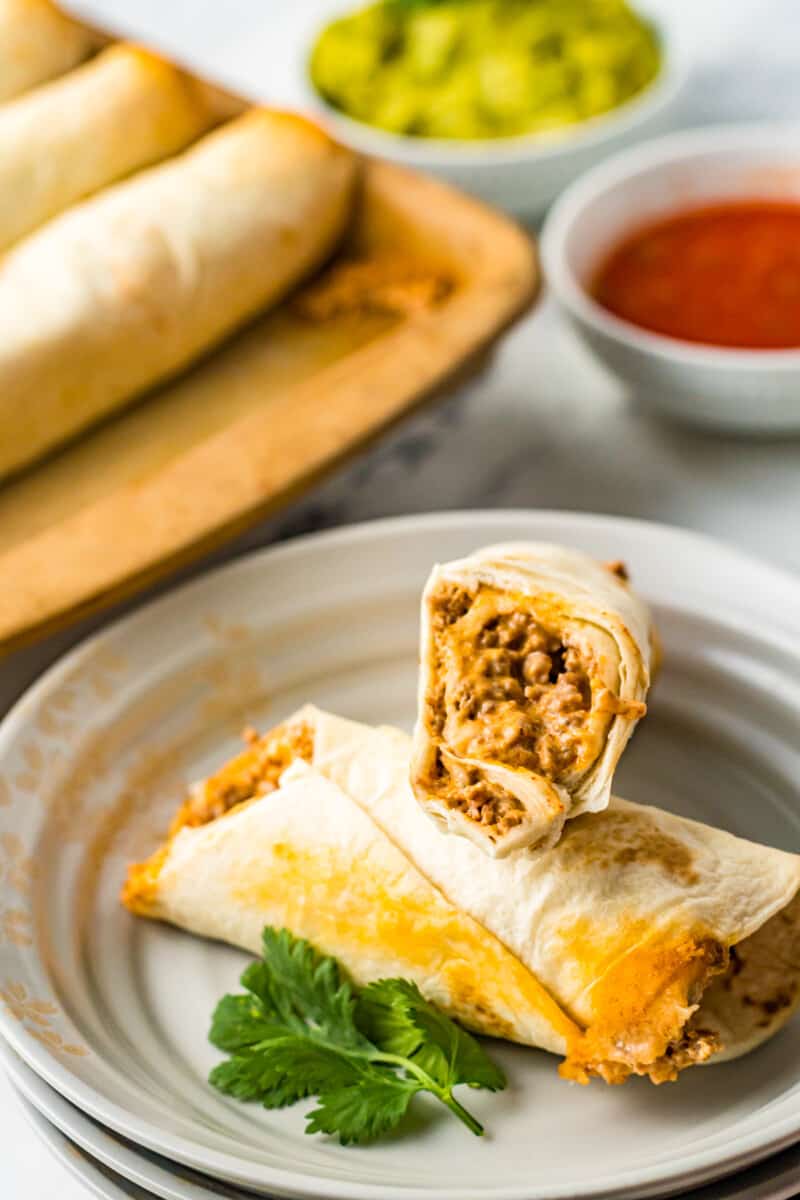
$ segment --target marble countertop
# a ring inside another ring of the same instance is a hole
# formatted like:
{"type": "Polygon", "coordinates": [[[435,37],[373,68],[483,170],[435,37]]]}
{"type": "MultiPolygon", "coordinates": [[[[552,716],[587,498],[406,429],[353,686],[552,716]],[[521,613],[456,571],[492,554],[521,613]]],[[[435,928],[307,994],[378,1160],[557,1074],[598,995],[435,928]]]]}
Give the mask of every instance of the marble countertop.
{"type": "MultiPolygon", "coordinates": [[[[320,487],[308,498],[231,545],[215,561],[282,537],[328,526],[385,515],[437,509],[491,507],[567,508],[629,515],[702,530],[800,573],[800,438],[760,441],[697,434],[646,416],[576,340],[546,298],[506,339],[484,372],[436,408],[407,423],[373,451],[320,487]]],[[[763,117],[800,117],[800,21],[795,0],[743,0],[734,8],[722,0],[663,0],[664,5],[693,25],[697,62],[684,123],[763,117]]],[[[259,40],[245,33],[251,25],[264,31],[259,0],[192,0],[164,6],[163,0],[137,0],[136,20],[142,33],[156,31],[165,45],[183,46],[190,37],[199,48],[217,54],[227,73],[254,63],[259,40]]],[[[88,1193],[48,1156],[19,1114],[8,1084],[0,1077],[4,1135],[0,1163],[0,1195],[18,1200],[86,1200],[88,1193]]],[[[45,666],[95,624],[96,620],[11,657],[0,666],[0,713],[45,666]]],[[[122,0],[88,0],[79,6],[129,26],[133,9],[122,0]]]]}

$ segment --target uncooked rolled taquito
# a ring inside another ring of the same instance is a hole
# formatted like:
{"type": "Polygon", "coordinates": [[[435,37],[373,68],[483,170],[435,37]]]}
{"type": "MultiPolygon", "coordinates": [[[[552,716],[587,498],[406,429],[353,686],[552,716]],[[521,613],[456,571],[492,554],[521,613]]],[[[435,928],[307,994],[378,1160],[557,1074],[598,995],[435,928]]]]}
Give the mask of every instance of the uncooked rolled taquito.
{"type": "Polygon", "coordinates": [[[0,476],[28,462],[189,363],[259,311],[273,304],[329,254],[342,234],[349,214],[356,170],[354,157],[307,120],[284,113],[255,109],[206,136],[185,153],[106,190],[66,211],[15,246],[0,263],[0,476]]]}
{"type": "Polygon", "coordinates": [[[77,201],[134,172],[179,152],[220,120],[229,110],[211,89],[151,53],[137,47],[120,44],[109,47],[86,64],[0,107],[0,252],[77,201]]]}
{"type": "Polygon", "coordinates": [[[48,0],[0,0],[0,103],[67,71],[88,56],[96,41],[95,36],[62,13],[48,0]]]}
{"type": "Polygon", "coordinates": [[[557,842],[566,819],[607,807],[616,764],[644,708],[650,680],[653,637],[649,610],[620,574],[580,552],[545,543],[518,543],[486,547],[466,558],[433,568],[422,598],[419,697],[411,769],[412,787],[422,807],[444,829],[470,838],[489,855],[499,857],[519,848],[545,848],[557,842]]]}
{"type": "Polygon", "coordinates": [[[474,1030],[565,1055],[561,1075],[585,1083],[594,1075],[616,1084],[637,1073],[663,1083],[693,1064],[739,1056],[780,1030],[800,1000],[800,857],[748,842],[698,823],[616,799],[604,812],[572,820],[555,848],[493,860],[467,839],[449,837],[428,820],[413,798],[408,781],[409,738],[398,730],[366,727],[308,707],[262,738],[254,736],[244,753],[194,788],[177,815],[169,838],[150,860],[131,868],[122,899],[132,911],[258,952],[262,925],[284,926],[338,958],[358,983],[395,975],[414,979],[426,995],[474,1030]]]}

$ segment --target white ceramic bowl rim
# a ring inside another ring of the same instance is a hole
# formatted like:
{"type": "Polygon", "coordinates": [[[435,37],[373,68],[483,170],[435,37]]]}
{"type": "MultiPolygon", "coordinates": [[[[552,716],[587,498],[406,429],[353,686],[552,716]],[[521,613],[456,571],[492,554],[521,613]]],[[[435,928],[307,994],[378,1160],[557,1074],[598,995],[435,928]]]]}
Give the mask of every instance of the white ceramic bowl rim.
{"type": "Polygon", "coordinates": [[[493,165],[537,161],[545,162],[566,153],[597,145],[609,136],[622,133],[668,105],[682,88],[688,74],[689,58],[680,34],[648,11],[642,16],[656,29],[661,51],[661,66],[655,78],[639,92],[612,109],[563,129],[494,139],[463,140],[414,137],[390,132],[350,117],[327,102],[312,84],[307,69],[307,53],[303,61],[306,87],[335,133],[336,126],[342,130],[346,141],[365,153],[376,155],[387,154],[390,146],[392,157],[407,155],[408,161],[435,166],[445,159],[447,164],[482,167],[490,157],[493,165]]]}
{"type": "Polygon", "coordinates": [[[800,167],[800,152],[797,148],[800,120],[712,125],[665,135],[620,152],[590,170],[568,187],[550,212],[541,234],[540,250],[546,280],[567,310],[591,327],[610,338],[666,360],[679,361],[689,366],[723,367],[759,371],[765,368],[794,371],[800,367],[800,349],[739,349],[689,342],[651,332],[612,314],[593,299],[571,269],[566,252],[569,235],[598,197],[620,182],[669,164],[697,158],[708,152],[753,150],[763,160],[765,148],[774,147],[776,161],[790,151],[800,167]]]}

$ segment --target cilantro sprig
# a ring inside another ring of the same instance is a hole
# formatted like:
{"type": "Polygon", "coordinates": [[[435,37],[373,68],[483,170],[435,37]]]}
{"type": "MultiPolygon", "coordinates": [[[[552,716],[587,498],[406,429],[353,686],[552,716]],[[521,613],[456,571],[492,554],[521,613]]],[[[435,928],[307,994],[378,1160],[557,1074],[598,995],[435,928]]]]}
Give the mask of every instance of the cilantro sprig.
{"type": "Polygon", "coordinates": [[[211,1071],[210,1083],[223,1092],[243,1101],[257,1101],[269,1109],[283,1107],[315,1095],[319,1104],[307,1117],[306,1132],[336,1135],[343,1145],[371,1141],[393,1130],[403,1118],[414,1095],[429,1091],[477,1136],[485,1130],[454,1096],[453,1089],[460,1084],[496,1091],[505,1087],[505,1075],[485,1054],[479,1043],[424,998],[415,984],[402,979],[381,980],[357,991],[344,975],[335,959],[321,955],[310,943],[287,932],[268,927],[263,930],[262,959],[251,964],[240,978],[246,994],[226,995],[214,1011],[209,1041],[230,1056],[211,1071]]]}

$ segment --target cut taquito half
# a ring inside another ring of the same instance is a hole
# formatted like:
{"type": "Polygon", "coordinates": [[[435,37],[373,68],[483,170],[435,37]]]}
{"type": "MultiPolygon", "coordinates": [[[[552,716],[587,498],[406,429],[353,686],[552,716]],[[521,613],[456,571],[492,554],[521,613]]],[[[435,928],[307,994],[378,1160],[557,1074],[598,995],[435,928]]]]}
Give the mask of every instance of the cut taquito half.
{"type": "Polygon", "coordinates": [[[87,57],[96,43],[95,35],[62,13],[48,0],[0,0],[0,102],[6,101],[41,83],[64,73],[87,57]]]}
{"type": "Polygon", "coordinates": [[[433,568],[422,598],[419,699],[411,767],[411,785],[421,806],[444,830],[470,838],[489,855],[499,857],[521,848],[546,848],[556,842],[567,819],[608,806],[615,767],[639,718],[644,714],[651,673],[654,638],[649,610],[620,573],[580,552],[549,544],[521,543],[486,547],[466,558],[433,568]]]}
{"type": "Polygon", "coordinates": [[[285,772],[272,792],[199,826],[182,828],[151,861],[132,868],[122,898],[136,914],[165,920],[200,935],[228,942],[259,954],[263,926],[285,927],[339,960],[357,984],[384,978],[401,977],[415,981],[426,996],[473,1030],[561,1051],[574,1025],[515,956],[477,922],[448,902],[369,816],[342,789],[301,760],[285,772]]]}
{"type": "Polygon", "coordinates": [[[155,55],[137,47],[120,44],[107,48],[86,64],[0,107],[0,251],[5,249],[71,205],[110,184],[182,150],[223,118],[231,109],[212,90],[155,55]]]}
{"type": "Polygon", "coordinates": [[[263,924],[283,926],[338,958],[359,983],[390,975],[411,977],[425,994],[472,1029],[564,1055],[561,1074],[583,1083],[594,1075],[619,1084],[635,1073],[663,1083],[691,1065],[740,1056],[781,1029],[800,1001],[800,857],[758,845],[678,816],[614,799],[606,811],[570,822],[557,846],[538,854],[492,859],[466,839],[449,837],[425,817],[408,786],[409,737],[394,729],[373,729],[308,707],[263,738],[253,735],[246,751],[193,789],[178,813],[166,844],[148,861],[132,867],[122,897],[129,909],[257,952],[263,924]]]}
{"type": "Polygon", "coordinates": [[[342,235],[350,213],[356,169],[355,157],[307,120],[277,111],[253,110],[209,134],[184,153],[105,190],[67,210],[15,245],[0,262],[0,476],[22,466],[193,361],[261,310],[273,305],[330,253],[342,235]]]}

